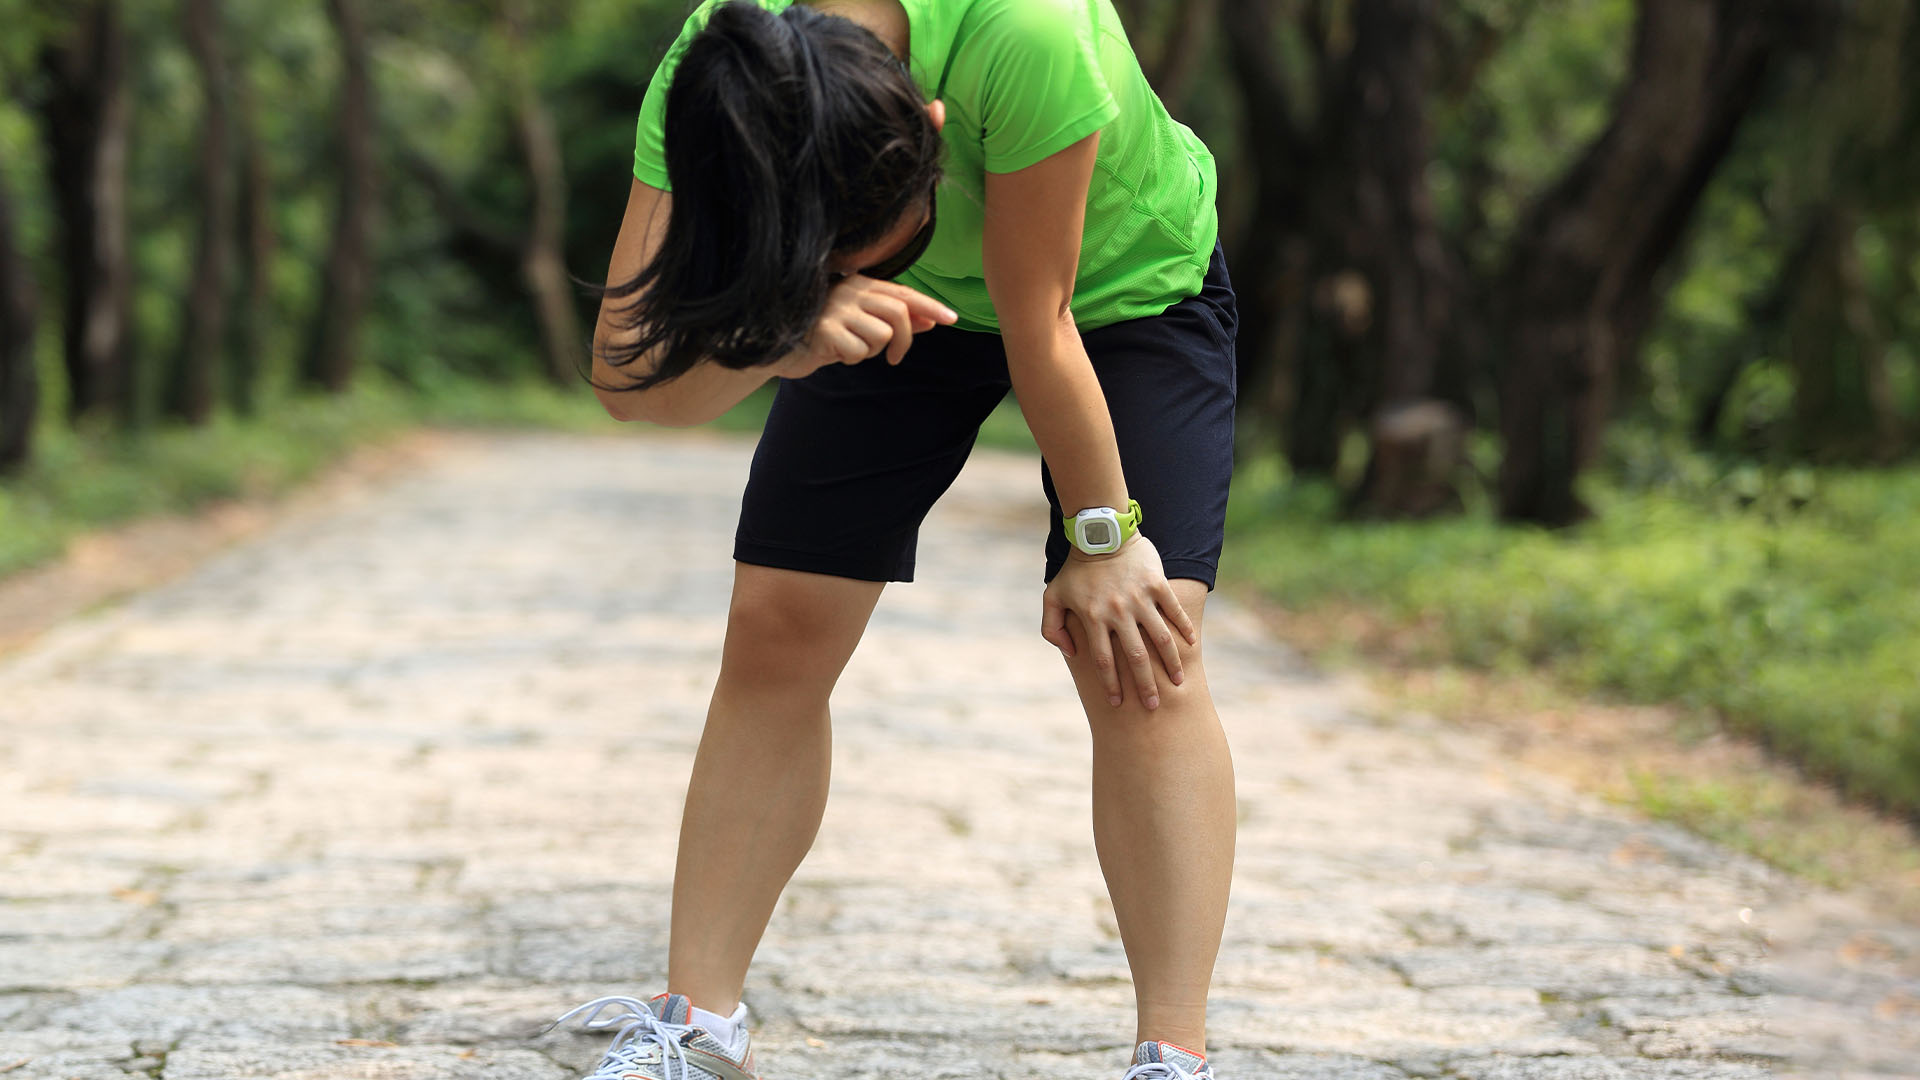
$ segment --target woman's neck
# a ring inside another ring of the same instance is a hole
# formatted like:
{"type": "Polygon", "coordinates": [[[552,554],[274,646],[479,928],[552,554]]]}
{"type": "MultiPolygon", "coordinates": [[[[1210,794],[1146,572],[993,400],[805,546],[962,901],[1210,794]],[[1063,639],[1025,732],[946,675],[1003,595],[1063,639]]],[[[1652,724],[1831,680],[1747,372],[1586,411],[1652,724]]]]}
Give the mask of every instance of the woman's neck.
{"type": "Polygon", "coordinates": [[[876,36],[903,60],[909,57],[910,49],[910,21],[900,0],[800,0],[823,13],[843,17],[860,25],[876,36]]]}

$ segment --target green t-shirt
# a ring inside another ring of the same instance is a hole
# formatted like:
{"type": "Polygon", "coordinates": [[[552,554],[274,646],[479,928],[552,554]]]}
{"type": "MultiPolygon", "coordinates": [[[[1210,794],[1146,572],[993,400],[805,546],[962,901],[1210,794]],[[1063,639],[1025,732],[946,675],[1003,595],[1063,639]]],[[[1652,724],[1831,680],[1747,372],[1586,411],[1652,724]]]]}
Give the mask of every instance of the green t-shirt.
{"type": "MultiPolygon", "coordinates": [[[[1016,172],[1100,130],[1101,139],[1090,191],[1072,310],[1082,330],[1155,314],[1200,290],[1217,233],[1215,160],[1193,131],[1171,118],[1143,75],[1110,0],[900,0],[910,21],[910,68],[923,93],[946,102],[946,178],[939,190],[938,228],[926,254],[899,280],[943,301],[957,312],[961,329],[999,330],[983,275],[982,245],[985,172],[1016,172]]],[[[634,174],[640,181],[669,190],[663,139],[666,91],[683,50],[720,0],[705,0],[692,15],[653,76],[638,122],[634,174]]],[[[794,0],[754,0],[769,11],[782,11],[794,0]]]]}

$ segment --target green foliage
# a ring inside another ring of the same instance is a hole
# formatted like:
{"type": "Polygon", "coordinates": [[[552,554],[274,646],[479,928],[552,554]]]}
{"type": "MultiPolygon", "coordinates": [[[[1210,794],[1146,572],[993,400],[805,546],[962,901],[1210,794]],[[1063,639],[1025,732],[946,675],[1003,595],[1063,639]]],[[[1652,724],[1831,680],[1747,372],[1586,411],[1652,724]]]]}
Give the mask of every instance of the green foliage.
{"type": "Polygon", "coordinates": [[[1589,493],[1602,511],[1598,521],[1564,534],[1500,527],[1479,516],[1438,523],[1358,525],[1337,523],[1330,491],[1284,486],[1271,466],[1244,470],[1234,498],[1228,569],[1290,607],[1359,603],[1423,629],[1424,658],[1496,670],[1544,668],[1577,689],[1709,710],[1856,795],[1920,812],[1920,544],[1920,475],[1840,471],[1769,473],[1747,466],[1724,470],[1696,461],[1650,487],[1596,482],[1589,493]]]}
{"type": "Polygon", "coordinates": [[[408,413],[392,395],[371,387],[339,400],[308,400],[285,407],[270,423],[243,423],[224,416],[202,429],[166,429],[135,438],[89,430],[78,433],[50,427],[38,443],[35,460],[26,472],[0,485],[0,577],[55,557],[76,534],[146,514],[189,509],[214,499],[278,492],[302,479],[354,443],[399,429],[408,413]]]}
{"type": "Polygon", "coordinates": [[[1471,156],[1484,151],[1498,183],[1492,186],[1480,211],[1487,217],[1494,239],[1504,242],[1530,198],[1553,180],[1607,125],[1614,95],[1625,72],[1634,13],[1633,0],[1573,0],[1546,8],[1518,2],[1484,2],[1473,5],[1503,39],[1468,101],[1455,109],[1442,109],[1436,118],[1442,158],[1436,173],[1448,193],[1454,172],[1476,168],[1471,156]],[[1456,126],[1470,121],[1476,108],[1488,111],[1496,134],[1490,145],[1479,149],[1463,139],[1456,126]]]}

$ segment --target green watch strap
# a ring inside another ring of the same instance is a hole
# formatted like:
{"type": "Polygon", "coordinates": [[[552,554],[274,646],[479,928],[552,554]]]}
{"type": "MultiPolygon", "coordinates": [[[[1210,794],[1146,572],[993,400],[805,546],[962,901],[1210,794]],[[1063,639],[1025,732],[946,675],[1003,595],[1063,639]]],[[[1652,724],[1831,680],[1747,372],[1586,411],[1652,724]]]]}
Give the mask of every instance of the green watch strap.
{"type": "MultiPolygon", "coordinates": [[[[1120,544],[1124,545],[1138,530],[1143,520],[1143,511],[1138,501],[1130,498],[1125,512],[1117,512],[1114,520],[1120,531],[1120,544]]],[[[1063,525],[1070,544],[1075,548],[1084,551],[1084,545],[1078,529],[1077,515],[1063,515],[1063,525]]]]}

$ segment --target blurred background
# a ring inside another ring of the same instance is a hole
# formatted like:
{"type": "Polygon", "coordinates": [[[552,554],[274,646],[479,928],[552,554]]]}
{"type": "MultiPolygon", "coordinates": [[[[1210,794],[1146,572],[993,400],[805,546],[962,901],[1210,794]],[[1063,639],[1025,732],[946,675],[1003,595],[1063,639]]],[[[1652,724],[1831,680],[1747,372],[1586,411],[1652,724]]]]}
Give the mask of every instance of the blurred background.
{"type": "MultiPolygon", "coordinates": [[[[1676,740],[1751,739],[1784,768],[1898,820],[1920,813],[1920,156],[1920,11],[1901,0],[1114,0],[1169,110],[1204,136],[1220,160],[1222,232],[1241,301],[1241,461],[1225,572],[1311,651],[1428,673],[1416,689],[1441,710],[1479,711],[1515,679],[1552,699],[1659,705],[1676,740]]],[[[130,516],[282,491],[349,448],[426,422],[611,428],[578,376],[595,305],[570,278],[601,281],[628,189],[635,115],[652,69],[690,6],[687,0],[0,0],[0,577],[51,561],[84,532],[130,516]]],[[[1710,779],[1634,766],[1616,785],[1628,799],[1815,875],[1844,881],[1835,841],[1754,823],[1799,814],[1801,804],[1741,769],[1710,779]]],[[[1019,420],[1001,416],[987,441],[1020,445],[1019,420]]],[[[722,424],[750,430],[766,406],[756,398],[722,424]]],[[[1885,857],[1913,872],[1911,845],[1885,857]]]]}

